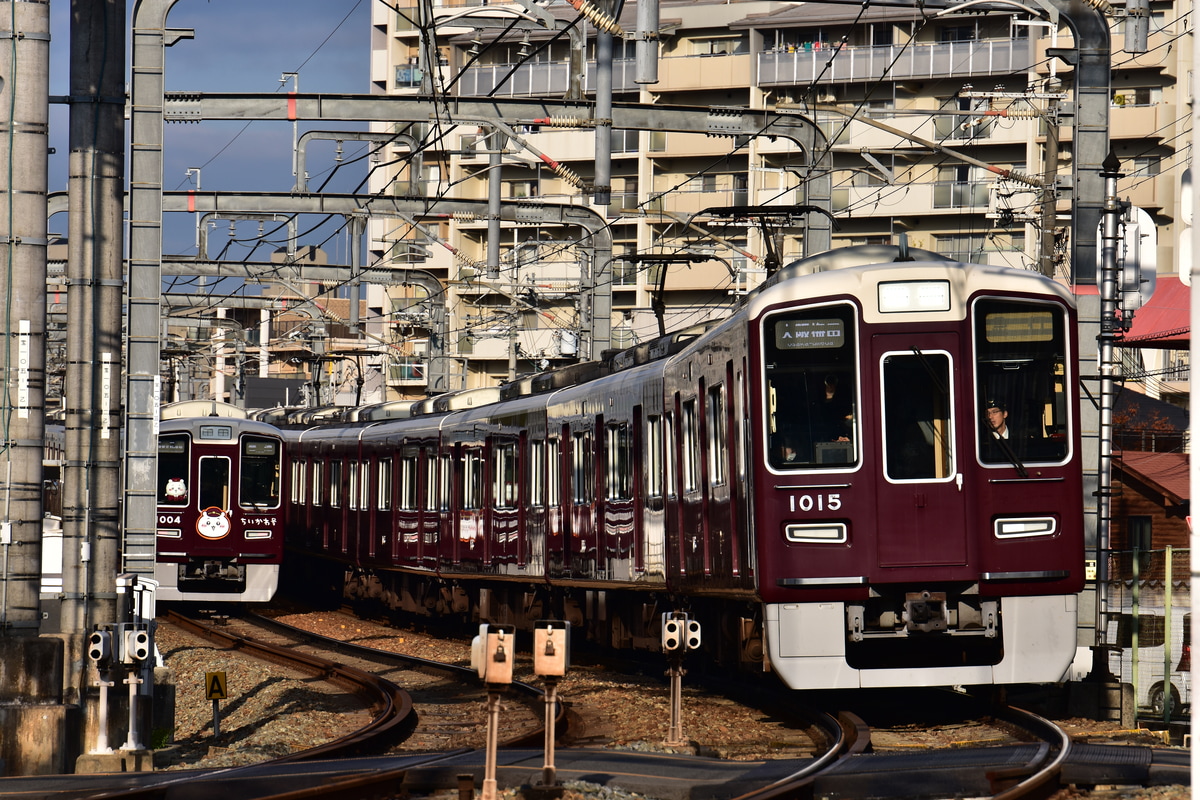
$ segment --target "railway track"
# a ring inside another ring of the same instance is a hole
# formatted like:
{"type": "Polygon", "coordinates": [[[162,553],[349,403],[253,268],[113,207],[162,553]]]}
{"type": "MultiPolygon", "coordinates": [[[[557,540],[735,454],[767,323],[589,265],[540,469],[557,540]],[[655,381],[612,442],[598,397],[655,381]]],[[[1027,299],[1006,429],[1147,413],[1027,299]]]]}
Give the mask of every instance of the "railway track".
{"type": "MultiPolygon", "coordinates": [[[[358,734],[350,734],[344,746],[333,743],[300,752],[284,760],[301,760],[352,755],[370,751],[396,753],[441,751],[482,746],[486,737],[484,709],[487,693],[472,668],[396,653],[309,632],[263,616],[252,615],[224,618],[213,624],[171,612],[167,621],[209,640],[306,671],[349,687],[366,701],[376,718],[358,734]],[[385,724],[378,719],[391,706],[395,720],[385,724]]],[[[544,738],[542,692],[536,687],[516,681],[508,691],[501,748],[539,745],[544,738]]],[[[566,724],[561,710],[556,719],[566,724]]]]}

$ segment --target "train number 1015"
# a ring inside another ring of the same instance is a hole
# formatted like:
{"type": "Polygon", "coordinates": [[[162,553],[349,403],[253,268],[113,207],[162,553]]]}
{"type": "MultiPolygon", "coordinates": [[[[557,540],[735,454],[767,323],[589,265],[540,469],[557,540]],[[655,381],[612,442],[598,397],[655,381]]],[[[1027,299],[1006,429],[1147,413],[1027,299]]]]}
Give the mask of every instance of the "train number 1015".
{"type": "Polygon", "coordinates": [[[790,512],[808,512],[815,511],[819,512],[840,510],[842,506],[842,501],[839,493],[818,493],[812,494],[790,495],[790,512]]]}

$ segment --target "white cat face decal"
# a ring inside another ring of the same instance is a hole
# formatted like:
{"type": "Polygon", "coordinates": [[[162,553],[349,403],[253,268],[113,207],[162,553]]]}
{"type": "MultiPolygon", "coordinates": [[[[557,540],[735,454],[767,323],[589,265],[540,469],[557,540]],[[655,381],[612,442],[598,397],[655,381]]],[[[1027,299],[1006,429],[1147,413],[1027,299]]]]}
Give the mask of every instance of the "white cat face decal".
{"type": "Polygon", "coordinates": [[[199,535],[207,539],[221,539],[230,533],[230,520],[223,510],[217,507],[210,507],[205,509],[196,524],[196,530],[199,535]]]}

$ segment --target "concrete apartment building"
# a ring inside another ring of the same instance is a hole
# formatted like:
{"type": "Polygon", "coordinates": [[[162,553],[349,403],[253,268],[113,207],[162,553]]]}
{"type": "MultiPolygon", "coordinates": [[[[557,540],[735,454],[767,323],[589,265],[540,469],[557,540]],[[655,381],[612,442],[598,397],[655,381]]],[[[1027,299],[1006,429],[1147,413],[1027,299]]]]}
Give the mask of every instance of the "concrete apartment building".
{"type": "MultiPolygon", "coordinates": [[[[720,109],[768,109],[809,115],[829,139],[835,246],[895,240],[903,232],[911,245],[965,260],[1038,269],[1070,282],[1069,247],[1072,67],[1046,51],[1071,46],[1070,32],[1024,10],[949,13],[847,4],[760,2],[661,2],[656,83],[642,83],[635,61],[637,3],[626,3],[613,35],[613,101],[720,109]]],[[[779,263],[785,264],[804,253],[803,184],[810,171],[808,156],[787,139],[613,129],[609,203],[595,202],[596,131],[586,124],[559,127],[506,119],[504,129],[449,118],[420,125],[379,125],[375,132],[394,136],[378,157],[370,189],[383,195],[500,202],[520,208],[542,203],[594,211],[612,237],[610,347],[621,347],[718,316],[779,263]]],[[[597,274],[579,228],[505,214],[498,244],[490,241],[487,213],[369,220],[370,263],[409,267],[425,282],[368,289],[366,306],[390,352],[381,361],[383,401],[424,395],[431,315],[440,303],[448,321],[442,331],[451,389],[494,385],[498,380],[589,357],[585,275],[597,274]],[[446,287],[443,295],[429,289],[429,276],[446,287]]],[[[526,5],[490,3],[435,5],[431,39],[421,37],[422,11],[376,4],[372,12],[372,92],[403,96],[432,91],[436,97],[564,98],[576,93],[591,101],[598,79],[596,29],[570,4],[526,5]]],[[[1120,8],[1111,13],[1113,61],[1110,127],[1113,150],[1122,163],[1119,194],[1147,213],[1157,228],[1156,260],[1160,277],[1178,272],[1176,240],[1184,229],[1179,202],[1191,125],[1185,76],[1191,71],[1188,19],[1175,4],[1154,2],[1146,53],[1124,53],[1120,8]]],[[[1163,365],[1181,364],[1178,350],[1155,351],[1163,365]]],[[[1162,375],[1162,365],[1147,364],[1143,371],[1162,375]]]]}

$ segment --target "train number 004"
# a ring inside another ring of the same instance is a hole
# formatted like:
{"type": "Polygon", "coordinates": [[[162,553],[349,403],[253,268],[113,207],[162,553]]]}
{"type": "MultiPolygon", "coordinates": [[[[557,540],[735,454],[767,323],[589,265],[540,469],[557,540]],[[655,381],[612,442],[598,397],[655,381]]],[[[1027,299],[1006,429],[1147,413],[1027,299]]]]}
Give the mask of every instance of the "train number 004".
{"type": "Polygon", "coordinates": [[[158,525],[181,525],[181,515],[160,514],[158,517],[158,525]]]}
{"type": "Polygon", "coordinates": [[[790,512],[811,512],[838,511],[842,506],[842,501],[839,493],[826,494],[818,493],[815,494],[790,495],[790,512]]]}

